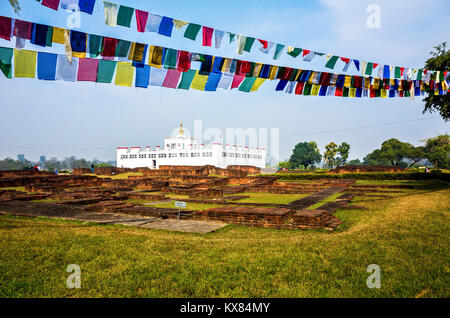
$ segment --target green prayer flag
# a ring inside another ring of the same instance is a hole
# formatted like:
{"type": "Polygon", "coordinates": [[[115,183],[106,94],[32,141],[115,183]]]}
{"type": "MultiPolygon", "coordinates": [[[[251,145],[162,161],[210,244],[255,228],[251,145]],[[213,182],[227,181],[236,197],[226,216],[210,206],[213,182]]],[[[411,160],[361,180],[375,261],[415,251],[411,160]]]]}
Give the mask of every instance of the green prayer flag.
{"type": "Polygon", "coordinates": [[[195,70],[189,70],[187,71],[182,73],[182,78],[178,86],[178,89],[182,89],[189,90],[196,72],[195,70]]]}
{"type": "MultiPolygon", "coordinates": [[[[410,91],[408,90],[404,90],[404,97],[410,97],[410,91]]],[[[379,97],[378,95],[377,97],[379,97]]]]}
{"type": "Polygon", "coordinates": [[[305,83],[303,91],[303,95],[311,95],[311,92],[312,84],[305,83]]]}
{"type": "Polygon", "coordinates": [[[325,66],[326,67],[331,69],[335,69],[334,68],[339,57],[337,56],[332,56],[327,62],[325,66]]]}
{"type": "Polygon", "coordinates": [[[230,45],[235,39],[235,35],[237,34],[228,32],[229,37],[229,41],[230,45]]]}
{"type": "Polygon", "coordinates": [[[116,57],[128,57],[129,50],[132,42],[124,40],[119,40],[116,47],[115,54],[116,57]]]}
{"type": "Polygon", "coordinates": [[[96,57],[101,53],[102,37],[97,35],[94,35],[90,34],[89,37],[89,51],[90,57],[96,57]]]}
{"type": "Polygon", "coordinates": [[[167,48],[166,51],[164,61],[164,68],[168,69],[171,68],[176,68],[177,63],[178,51],[174,49],[171,49],[167,48]]]}
{"type": "Polygon", "coordinates": [[[298,69],[294,69],[290,78],[289,81],[295,81],[299,71],[298,69]]]}
{"type": "Polygon", "coordinates": [[[132,8],[120,5],[118,12],[117,19],[117,25],[125,26],[126,27],[130,27],[131,21],[134,11],[134,9],[132,8]]]}
{"type": "Polygon", "coordinates": [[[343,90],[343,95],[341,96],[346,97],[350,96],[349,95],[349,90],[351,90],[347,87],[344,87],[343,90]]]}
{"type": "Polygon", "coordinates": [[[112,61],[100,59],[99,61],[98,68],[97,78],[97,82],[102,83],[111,83],[115,70],[117,62],[116,61],[112,61]]]}
{"type": "Polygon", "coordinates": [[[184,35],[184,37],[195,41],[198,34],[201,28],[201,26],[197,24],[191,23],[190,23],[186,29],[184,35]]]}
{"type": "Polygon", "coordinates": [[[250,92],[256,80],[256,77],[246,77],[240,85],[239,87],[239,91],[248,92],[250,92]]]}
{"type": "Polygon", "coordinates": [[[295,58],[295,57],[299,56],[302,51],[302,49],[300,48],[295,48],[291,51],[288,51],[287,54],[295,58]]]}
{"type": "Polygon", "coordinates": [[[394,77],[396,78],[400,78],[401,76],[401,71],[400,67],[395,67],[394,77]]]}
{"type": "Polygon", "coordinates": [[[257,63],[251,62],[250,67],[250,69],[246,76],[251,77],[253,74],[256,64],[257,63]]]}
{"type": "Polygon", "coordinates": [[[0,68],[4,75],[8,78],[12,78],[12,63],[13,49],[11,48],[0,47],[0,68]]]}
{"type": "Polygon", "coordinates": [[[48,26],[46,41],[46,46],[51,47],[52,47],[52,40],[53,32],[53,28],[52,26],[48,26]]]}
{"type": "Polygon", "coordinates": [[[372,75],[373,65],[373,63],[372,62],[368,62],[366,67],[365,74],[368,75],[372,75]]]}
{"type": "Polygon", "coordinates": [[[273,59],[277,60],[280,56],[282,52],[285,47],[285,45],[280,44],[276,44],[276,46],[274,54],[273,59]]]}
{"type": "Polygon", "coordinates": [[[246,37],[246,39],[244,47],[243,51],[244,50],[246,52],[250,52],[251,50],[251,48],[255,40],[255,38],[250,37],[246,37]]]}
{"type": "Polygon", "coordinates": [[[417,78],[415,79],[419,80],[423,80],[422,79],[423,70],[421,69],[418,70],[417,78]]]}

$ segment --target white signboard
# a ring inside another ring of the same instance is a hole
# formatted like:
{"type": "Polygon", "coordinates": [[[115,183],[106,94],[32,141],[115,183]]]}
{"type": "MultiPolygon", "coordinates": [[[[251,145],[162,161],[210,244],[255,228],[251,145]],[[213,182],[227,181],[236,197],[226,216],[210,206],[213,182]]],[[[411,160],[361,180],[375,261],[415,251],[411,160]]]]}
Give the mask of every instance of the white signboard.
{"type": "Polygon", "coordinates": [[[186,202],[180,201],[175,201],[175,207],[180,208],[186,208],[186,202]]]}

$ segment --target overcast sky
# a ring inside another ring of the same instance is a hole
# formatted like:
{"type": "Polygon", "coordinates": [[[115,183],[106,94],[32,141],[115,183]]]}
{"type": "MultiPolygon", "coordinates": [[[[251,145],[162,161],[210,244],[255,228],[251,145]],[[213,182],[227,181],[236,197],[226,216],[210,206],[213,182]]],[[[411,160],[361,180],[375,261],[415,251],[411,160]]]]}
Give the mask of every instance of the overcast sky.
{"type": "MultiPolygon", "coordinates": [[[[0,73],[0,158],[13,157],[22,152],[29,159],[37,161],[40,155],[63,157],[72,155],[89,159],[114,160],[116,146],[154,146],[163,144],[163,140],[182,120],[186,128],[193,129],[194,120],[203,120],[203,128],[216,127],[224,131],[228,128],[279,128],[280,140],[280,159],[288,158],[296,142],[315,140],[323,154],[325,144],[347,142],[351,145],[350,159],[362,158],[386,140],[393,137],[419,145],[423,139],[448,132],[450,126],[435,113],[422,114],[424,103],[420,98],[402,98],[382,99],[299,96],[275,91],[276,82],[266,81],[258,92],[249,94],[237,91],[200,92],[154,87],[148,89],[128,88],[108,84],[52,82],[29,79],[7,79],[0,73]]],[[[115,0],[114,2],[174,18],[271,41],[341,56],[386,64],[417,68],[422,68],[434,45],[448,40],[450,2],[445,0],[349,1],[328,0],[316,1],[285,0],[171,1],[147,1],[115,0]],[[366,27],[367,6],[375,2],[381,9],[381,28],[366,27]]],[[[166,46],[191,51],[293,67],[326,71],[323,58],[310,63],[284,55],[277,61],[259,51],[256,44],[250,54],[236,55],[235,44],[226,44],[220,49],[202,47],[200,37],[196,42],[183,38],[184,31],[173,31],[173,37],[169,38],[153,33],[137,33],[134,16],[130,28],[105,26],[103,4],[98,0],[93,15],[81,14],[81,31],[115,37],[143,43],[166,46]]],[[[19,17],[15,14],[7,1],[0,2],[0,15],[66,28],[68,12],[51,10],[34,1],[19,0],[22,9],[19,17]]],[[[63,45],[54,44],[51,49],[27,45],[32,50],[64,53],[63,45]]],[[[0,39],[0,46],[12,46],[14,43],[0,39]]],[[[339,72],[341,67],[336,67],[335,72],[339,72]]]]}

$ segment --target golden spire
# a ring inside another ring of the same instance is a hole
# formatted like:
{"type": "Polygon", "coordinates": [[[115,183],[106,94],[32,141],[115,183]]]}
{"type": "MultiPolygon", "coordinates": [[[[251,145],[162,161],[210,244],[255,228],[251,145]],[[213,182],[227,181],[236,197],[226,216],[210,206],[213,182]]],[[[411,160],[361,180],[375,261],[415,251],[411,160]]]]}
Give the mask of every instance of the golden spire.
{"type": "Polygon", "coordinates": [[[183,125],[181,121],[179,132],[179,135],[184,135],[183,125]]]}

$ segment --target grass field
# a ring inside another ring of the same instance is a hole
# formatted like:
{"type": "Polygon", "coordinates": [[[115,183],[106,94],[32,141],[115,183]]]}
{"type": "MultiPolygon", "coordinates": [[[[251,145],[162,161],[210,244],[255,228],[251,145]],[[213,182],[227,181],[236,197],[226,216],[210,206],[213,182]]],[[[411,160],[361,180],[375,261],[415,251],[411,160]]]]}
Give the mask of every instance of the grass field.
{"type": "Polygon", "coordinates": [[[338,210],[335,215],[344,223],[332,233],[320,230],[284,230],[251,228],[231,225],[212,233],[204,234],[193,234],[144,229],[117,225],[104,225],[39,218],[35,219],[0,216],[0,297],[450,297],[449,223],[450,189],[428,184],[428,189],[406,190],[405,194],[390,199],[361,197],[359,201],[370,210],[338,210]],[[369,264],[378,264],[381,269],[381,289],[369,289],[366,285],[367,274],[366,269],[369,264]],[[81,289],[66,288],[68,264],[78,264],[81,268],[81,289]]]}

